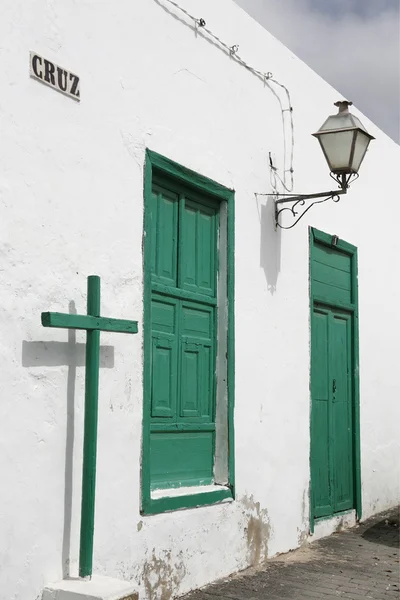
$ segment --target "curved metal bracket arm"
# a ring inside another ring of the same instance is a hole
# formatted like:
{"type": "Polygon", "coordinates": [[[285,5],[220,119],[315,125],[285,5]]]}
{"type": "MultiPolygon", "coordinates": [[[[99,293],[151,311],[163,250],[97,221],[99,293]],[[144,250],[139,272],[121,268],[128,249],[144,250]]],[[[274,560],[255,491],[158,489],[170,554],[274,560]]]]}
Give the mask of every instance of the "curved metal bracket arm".
{"type": "Polygon", "coordinates": [[[275,221],[276,227],[280,227],[282,229],[290,229],[295,226],[311,207],[317,204],[325,202],[331,199],[335,202],[340,201],[340,195],[347,194],[347,186],[339,190],[324,192],[314,194],[291,196],[275,200],[275,221]],[[321,198],[321,200],[316,200],[306,207],[291,226],[283,226],[280,222],[281,213],[285,211],[289,211],[295,219],[299,213],[296,209],[304,206],[307,200],[318,199],[316,198],[321,198]],[[283,204],[290,204],[290,206],[279,207],[283,204]]]}

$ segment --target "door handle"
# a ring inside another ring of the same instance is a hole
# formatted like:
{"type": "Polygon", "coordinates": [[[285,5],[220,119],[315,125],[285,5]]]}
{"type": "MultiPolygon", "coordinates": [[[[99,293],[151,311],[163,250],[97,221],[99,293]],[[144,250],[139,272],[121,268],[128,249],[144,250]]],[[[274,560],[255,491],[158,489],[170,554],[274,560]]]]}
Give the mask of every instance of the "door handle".
{"type": "Polygon", "coordinates": [[[334,395],[336,392],[336,379],[333,379],[332,387],[332,391],[334,395]]]}

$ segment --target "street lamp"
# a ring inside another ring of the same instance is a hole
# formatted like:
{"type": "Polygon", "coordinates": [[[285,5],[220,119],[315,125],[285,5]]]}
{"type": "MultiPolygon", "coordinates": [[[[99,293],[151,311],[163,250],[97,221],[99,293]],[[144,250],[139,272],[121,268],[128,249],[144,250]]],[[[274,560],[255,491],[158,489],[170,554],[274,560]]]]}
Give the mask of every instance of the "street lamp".
{"type": "MultiPolygon", "coordinates": [[[[376,139],[368,133],[358,118],[348,111],[353,102],[339,101],[334,104],[340,109],[337,114],[329,116],[321,127],[313,136],[318,139],[331,172],[331,177],[339,183],[340,190],[306,195],[302,195],[286,197],[275,200],[275,218],[276,226],[285,229],[291,229],[313,205],[332,199],[336,202],[340,200],[340,195],[346,194],[350,183],[358,177],[358,172],[371,140],[376,139]],[[293,217],[299,215],[295,208],[305,205],[305,200],[323,198],[309,205],[291,226],[283,227],[279,221],[279,217],[283,211],[290,211],[293,217]],[[291,206],[280,207],[280,205],[291,203],[291,206]]],[[[283,194],[279,196],[288,196],[283,194]]]]}

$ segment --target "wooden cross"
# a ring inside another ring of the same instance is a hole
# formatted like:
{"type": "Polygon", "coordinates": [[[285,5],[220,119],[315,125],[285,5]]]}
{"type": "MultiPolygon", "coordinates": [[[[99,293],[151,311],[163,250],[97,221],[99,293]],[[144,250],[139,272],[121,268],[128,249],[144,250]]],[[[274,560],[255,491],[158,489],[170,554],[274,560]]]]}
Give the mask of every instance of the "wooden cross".
{"type": "Polygon", "coordinates": [[[80,577],[91,577],[92,573],[94,527],[96,467],[98,406],[99,368],[100,342],[100,331],[127,333],[133,334],[138,332],[137,321],[100,317],[100,278],[96,276],[89,276],[87,288],[87,315],[81,315],[50,312],[43,312],[41,316],[42,326],[51,327],[86,330],[86,360],[84,430],[83,453],[82,492],[80,540],[79,573],[80,577]]]}

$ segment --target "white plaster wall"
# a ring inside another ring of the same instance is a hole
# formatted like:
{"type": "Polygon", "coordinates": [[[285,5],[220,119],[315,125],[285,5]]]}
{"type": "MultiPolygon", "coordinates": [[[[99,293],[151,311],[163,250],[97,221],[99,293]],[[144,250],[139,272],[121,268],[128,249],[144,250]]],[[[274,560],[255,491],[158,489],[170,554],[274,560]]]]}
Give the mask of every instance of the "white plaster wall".
{"type": "MultiPolygon", "coordinates": [[[[0,505],[0,600],[37,600],[45,584],[76,572],[78,553],[84,377],[82,358],[84,334],[41,328],[41,310],[68,311],[71,301],[79,312],[85,311],[86,275],[97,274],[102,277],[102,315],[140,320],[139,336],[102,334],[102,356],[94,567],[97,573],[138,581],[143,598],[168,598],[243,568],[258,558],[295,548],[308,532],[309,440],[309,349],[308,228],[309,224],[359,246],[361,426],[364,517],[398,502],[399,412],[398,346],[400,289],[396,261],[400,254],[398,192],[399,148],[362,115],[363,124],[376,136],[357,183],[340,203],[314,208],[291,232],[274,232],[271,202],[253,193],[271,191],[267,152],[272,151],[282,168],[284,144],[281,113],[276,94],[286,103],[284,90],[266,86],[187,25],[189,21],[159,0],[127,1],[3,0],[0,27],[0,428],[0,470],[3,482],[0,505]],[[149,517],[139,515],[142,402],[142,249],[143,169],[145,146],[236,190],[236,470],[237,502],[149,517]],[[29,78],[29,50],[33,50],[81,76],[81,99],[79,104],[29,78]]],[[[295,126],[295,192],[330,190],[331,181],[316,141],[311,137],[341,96],[229,0],[179,0],[186,9],[207,21],[207,25],[229,44],[239,44],[242,57],[263,71],[269,71],[292,92],[295,126]]]]}

